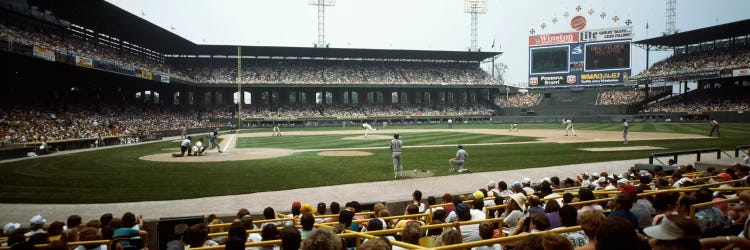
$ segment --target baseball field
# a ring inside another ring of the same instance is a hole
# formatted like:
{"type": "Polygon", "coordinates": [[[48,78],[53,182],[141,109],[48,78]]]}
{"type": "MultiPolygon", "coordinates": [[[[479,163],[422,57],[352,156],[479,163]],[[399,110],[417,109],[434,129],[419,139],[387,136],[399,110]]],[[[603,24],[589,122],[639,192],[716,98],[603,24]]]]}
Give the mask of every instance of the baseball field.
{"type": "MultiPolygon", "coordinates": [[[[750,142],[750,126],[746,124],[721,124],[722,138],[707,137],[710,128],[708,124],[631,124],[628,144],[623,144],[620,123],[605,124],[576,124],[577,136],[564,136],[564,131],[560,124],[519,125],[519,132],[508,132],[509,125],[455,125],[450,129],[445,126],[391,126],[370,134],[365,140],[363,129],[358,127],[300,128],[282,128],[283,137],[271,137],[271,128],[241,130],[237,133],[222,133],[222,155],[214,149],[204,156],[173,158],[169,154],[179,151],[179,140],[175,139],[137,145],[68,153],[0,163],[0,195],[5,203],[104,203],[167,200],[250,193],[394,179],[388,142],[394,133],[400,133],[404,146],[403,160],[407,178],[415,178],[448,175],[448,159],[455,155],[456,144],[462,143],[469,155],[466,164],[474,172],[482,172],[643,158],[654,152],[718,147],[727,150],[750,142]]],[[[193,135],[194,140],[206,135],[193,135]]]]}

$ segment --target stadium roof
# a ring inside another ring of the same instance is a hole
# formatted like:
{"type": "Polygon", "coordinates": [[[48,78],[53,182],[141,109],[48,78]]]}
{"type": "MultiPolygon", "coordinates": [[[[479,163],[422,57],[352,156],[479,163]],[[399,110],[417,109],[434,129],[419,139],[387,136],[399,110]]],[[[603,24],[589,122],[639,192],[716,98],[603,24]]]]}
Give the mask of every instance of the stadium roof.
{"type": "Polygon", "coordinates": [[[188,48],[196,45],[194,43],[152,23],[103,0],[83,0],[69,1],[47,0],[28,0],[29,5],[37,6],[41,9],[52,11],[56,17],[84,27],[99,32],[163,53],[178,48],[188,48]]]}
{"type": "Polygon", "coordinates": [[[638,44],[668,47],[675,47],[717,40],[743,36],[750,34],[750,19],[749,19],[739,21],[683,32],[670,35],[646,39],[634,42],[634,43],[638,44]]]}
{"type": "MultiPolygon", "coordinates": [[[[161,53],[175,55],[237,55],[237,45],[199,45],[192,42],[144,19],[103,0],[82,0],[70,1],[48,0],[28,0],[28,5],[37,6],[41,9],[52,11],[56,17],[70,22],[138,45],[161,53]]],[[[407,59],[426,60],[473,61],[480,61],[501,54],[500,52],[437,51],[419,50],[350,49],[340,48],[284,47],[261,46],[243,46],[242,52],[243,56],[294,57],[327,58],[407,59]]]]}

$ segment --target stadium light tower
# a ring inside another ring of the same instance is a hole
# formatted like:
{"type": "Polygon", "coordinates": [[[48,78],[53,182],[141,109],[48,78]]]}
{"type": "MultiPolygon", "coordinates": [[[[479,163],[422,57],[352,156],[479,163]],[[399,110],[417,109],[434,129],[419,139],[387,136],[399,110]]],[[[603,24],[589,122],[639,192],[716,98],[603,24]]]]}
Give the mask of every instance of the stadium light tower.
{"type": "Polygon", "coordinates": [[[487,13],[487,0],[465,0],[465,4],[464,9],[465,13],[469,13],[471,16],[471,45],[469,50],[474,51],[478,51],[479,49],[477,40],[478,32],[478,14],[483,14],[487,13]]]}
{"type": "Polygon", "coordinates": [[[316,46],[322,48],[326,46],[325,41],[325,10],[326,6],[335,6],[335,0],[308,0],[308,4],[317,6],[318,14],[318,40],[316,46]]]}
{"type": "Polygon", "coordinates": [[[676,33],[680,31],[676,28],[676,0],[667,0],[666,7],[666,22],[664,35],[670,35],[676,33]]]}

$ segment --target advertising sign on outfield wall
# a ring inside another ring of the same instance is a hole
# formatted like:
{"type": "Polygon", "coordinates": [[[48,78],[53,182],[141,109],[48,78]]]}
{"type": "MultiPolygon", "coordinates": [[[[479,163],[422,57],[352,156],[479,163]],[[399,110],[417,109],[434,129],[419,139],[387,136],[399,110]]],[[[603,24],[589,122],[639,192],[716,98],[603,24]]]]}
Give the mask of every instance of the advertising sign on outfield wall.
{"type": "Polygon", "coordinates": [[[740,76],[749,76],[750,74],[750,68],[745,68],[743,69],[736,69],[732,71],[732,75],[735,77],[740,76]]]}

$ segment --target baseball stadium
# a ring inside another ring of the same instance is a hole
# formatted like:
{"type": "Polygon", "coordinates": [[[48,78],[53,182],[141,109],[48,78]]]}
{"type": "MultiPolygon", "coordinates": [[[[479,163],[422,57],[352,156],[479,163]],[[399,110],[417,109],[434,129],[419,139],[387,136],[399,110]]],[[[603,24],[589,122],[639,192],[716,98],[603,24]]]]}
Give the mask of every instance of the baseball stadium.
{"type": "MultiPolygon", "coordinates": [[[[528,35],[503,37],[521,45],[479,44],[479,17],[505,11],[493,0],[464,0],[457,11],[471,27],[468,47],[447,50],[421,46],[411,48],[336,46],[337,35],[325,38],[325,11],[363,3],[328,0],[295,1],[317,14],[317,41],[310,46],[287,46],[288,42],[245,45],[205,42],[156,21],[158,14],[128,6],[137,2],[93,0],[1,0],[0,5],[0,53],[4,90],[0,105],[0,219],[0,249],[203,249],[638,249],[750,249],[750,188],[746,179],[750,174],[750,18],[746,12],[726,20],[708,14],[710,21],[679,27],[677,13],[701,8],[705,3],[676,4],[676,0],[657,1],[658,21],[665,23],[664,32],[650,34],[645,14],[604,9],[598,1],[580,1],[542,14],[549,18],[530,17],[528,35]]],[[[552,7],[533,1],[521,5],[543,12],[552,7]]],[[[485,26],[511,35],[511,26],[485,26]]],[[[270,12],[254,1],[250,5],[270,12]]]]}

